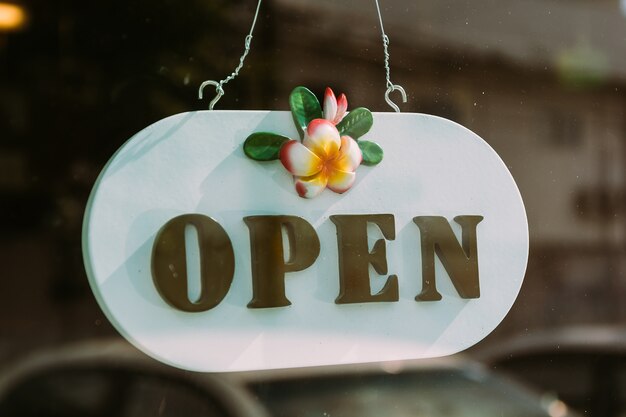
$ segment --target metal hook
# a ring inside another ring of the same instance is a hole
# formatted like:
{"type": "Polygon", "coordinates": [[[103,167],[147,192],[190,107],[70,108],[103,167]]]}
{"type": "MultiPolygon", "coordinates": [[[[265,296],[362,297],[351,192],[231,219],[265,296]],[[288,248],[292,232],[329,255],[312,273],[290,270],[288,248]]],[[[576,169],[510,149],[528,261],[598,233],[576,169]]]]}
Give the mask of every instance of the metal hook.
{"type": "Polygon", "coordinates": [[[395,85],[391,84],[385,93],[385,100],[395,111],[396,112],[400,112],[400,110],[398,106],[389,98],[389,94],[394,91],[398,90],[401,94],[403,103],[407,103],[407,96],[405,91],[402,86],[398,85],[395,85]]]}
{"type": "Polygon", "coordinates": [[[207,80],[202,83],[199,88],[198,95],[200,101],[203,97],[203,90],[207,85],[211,85],[215,86],[216,93],[216,97],[209,103],[209,110],[213,110],[214,106],[221,98],[224,94],[223,88],[221,83],[211,80],[207,80]]]}

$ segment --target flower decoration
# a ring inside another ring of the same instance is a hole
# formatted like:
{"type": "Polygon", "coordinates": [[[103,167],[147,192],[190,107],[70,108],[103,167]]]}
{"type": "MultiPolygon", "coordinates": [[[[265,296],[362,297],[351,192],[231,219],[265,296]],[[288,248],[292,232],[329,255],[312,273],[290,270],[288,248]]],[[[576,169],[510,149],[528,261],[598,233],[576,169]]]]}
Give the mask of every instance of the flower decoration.
{"type": "Polygon", "coordinates": [[[257,132],[250,135],[244,143],[244,152],[249,158],[259,161],[270,161],[279,159],[283,165],[294,177],[295,189],[300,197],[312,198],[318,195],[326,188],[337,193],[343,193],[349,190],[356,180],[356,170],[362,162],[365,165],[376,165],[382,160],[383,152],[379,145],[373,142],[358,139],[370,130],[373,123],[373,117],[369,109],[359,108],[347,112],[348,101],[344,93],[337,98],[330,87],[325,90],[323,112],[318,100],[312,92],[304,87],[296,87],[290,95],[290,105],[293,119],[300,134],[300,140],[295,140],[278,134],[267,132],[257,132]]]}
{"type": "Polygon", "coordinates": [[[348,105],[346,96],[342,93],[337,100],[331,88],[327,87],[325,92],[323,113],[324,119],[331,121],[335,125],[341,121],[345,115],[348,105]]]}
{"type": "Polygon", "coordinates": [[[356,141],[348,136],[340,136],[339,132],[333,123],[325,119],[315,119],[307,126],[307,133],[302,143],[296,140],[291,140],[282,146],[280,152],[280,159],[284,167],[294,175],[296,190],[301,197],[311,198],[317,195],[326,187],[335,192],[342,193],[348,190],[354,182],[356,176],[355,171],[362,161],[362,153],[356,141]]]}

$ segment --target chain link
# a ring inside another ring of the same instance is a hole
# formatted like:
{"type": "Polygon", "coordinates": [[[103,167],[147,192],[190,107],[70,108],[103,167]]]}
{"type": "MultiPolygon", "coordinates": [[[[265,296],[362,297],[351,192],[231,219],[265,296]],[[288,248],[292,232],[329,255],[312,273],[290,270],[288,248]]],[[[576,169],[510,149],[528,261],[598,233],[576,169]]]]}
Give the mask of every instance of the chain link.
{"type": "Polygon", "coordinates": [[[244,46],[245,48],[243,53],[239,60],[239,64],[229,76],[218,82],[213,80],[204,81],[199,88],[198,95],[199,99],[203,99],[203,90],[207,85],[211,85],[215,86],[216,96],[209,104],[209,110],[213,110],[214,106],[224,94],[223,86],[239,75],[239,72],[243,67],[245,59],[250,51],[254,28],[257,20],[262,0],[258,0],[257,6],[251,27],[248,35],[246,36],[244,46]]]}
{"type": "Polygon", "coordinates": [[[390,66],[389,42],[390,44],[389,37],[385,34],[382,16],[378,0],[375,0],[375,2],[378,14],[383,44],[384,58],[384,66],[386,78],[386,85],[387,89],[385,93],[385,100],[396,112],[400,112],[399,107],[389,98],[389,94],[394,91],[399,91],[402,97],[403,103],[407,103],[407,97],[404,88],[398,84],[392,84],[390,73],[390,66]]]}
{"type": "MultiPolygon", "coordinates": [[[[238,76],[240,71],[243,67],[245,59],[250,51],[253,31],[257,20],[262,0],[258,0],[257,6],[249,34],[246,36],[244,45],[245,49],[239,60],[239,64],[232,73],[221,81],[208,80],[203,82],[199,88],[198,95],[199,99],[203,99],[203,89],[208,85],[215,86],[216,97],[209,103],[209,109],[213,110],[214,106],[221,98],[224,94],[223,86],[238,76]]],[[[385,100],[396,112],[400,112],[399,107],[389,98],[389,94],[395,91],[399,91],[405,104],[407,100],[406,92],[403,87],[397,84],[393,84],[391,80],[390,71],[389,37],[385,34],[382,16],[378,0],[375,0],[380,26],[382,36],[384,56],[384,66],[386,78],[386,85],[387,89],[385,93],[385,100]]]]}

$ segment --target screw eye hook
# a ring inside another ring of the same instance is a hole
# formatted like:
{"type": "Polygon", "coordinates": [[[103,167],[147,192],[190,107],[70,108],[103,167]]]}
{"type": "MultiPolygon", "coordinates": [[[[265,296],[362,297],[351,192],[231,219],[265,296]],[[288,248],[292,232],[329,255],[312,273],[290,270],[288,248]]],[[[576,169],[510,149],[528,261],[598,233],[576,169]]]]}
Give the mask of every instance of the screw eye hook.
{"type": "Polygon", "coordinates": [[[203,89],[208,85],[215,86],[216,95],[213,99],[209,104],[209,110],[213,110],[214,106],[221,98],[225,94],[221,83],[212,80],[208,80],[203,82],[199,87],[198,96],[200,100],[203,98],[203,89]]]}
{"type": "Polygon", "coordinates": [[[405,103],[407,102],[407,96],[405,91],[403,87],[399,85],[395,85],[391,84],[385,93],[385,100],[388,104],[390,106],[396,111],[394,112],[400,112],[400,110],[398,106],[389,98],[389,94],[394,91],[399,91],[402,97],[402,102],[405,103]]]}

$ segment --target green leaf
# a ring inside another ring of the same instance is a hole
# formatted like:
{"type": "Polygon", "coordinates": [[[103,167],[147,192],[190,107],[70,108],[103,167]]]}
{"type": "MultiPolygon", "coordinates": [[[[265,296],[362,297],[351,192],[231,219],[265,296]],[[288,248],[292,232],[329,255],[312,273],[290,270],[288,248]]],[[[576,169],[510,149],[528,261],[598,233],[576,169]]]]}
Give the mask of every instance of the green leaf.
{"type": "Polygon", "coordinates": [[[308,125],[313,119],[322,118],[322,110],[319,102],[315,95],[310,90],[305,87],[299,86],[292,91],[289,98],[290,106],[293,118],[300,135],[302,139],[304,137],[304,133],[308,125]]]}
{"type": "Polygon", "coordinates": [[[362,153],[363,159],[362,164],[370,166],[376,165],[382,161],[383,157],[383,151],[381,147],[377,143],[368,141],[359,141],[358,144],[360,149],[362,153]]]}
{"type": "Polygon", "coordinates": [[[283,144],[290,140],[289,138],[277,134],[266,132],[257,132],[250,135],[244,142],[244,153],[251,159],[259,161],[269,161],[278,159],[279,157],[280,150],[283,144]]]}
{"type": "Polygon", "coordinates": [[[373,117],[371,112],[365,108],[361,107],[353,110],[346,115],[341,122],[336,125],[336,126],[339,131],[340,135],[346,135],[351,137],[356,140],[368,132],[371,128],[373,124],[373,117]]]}

